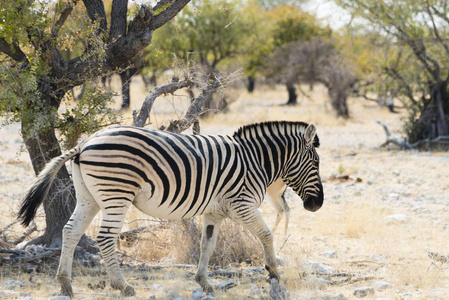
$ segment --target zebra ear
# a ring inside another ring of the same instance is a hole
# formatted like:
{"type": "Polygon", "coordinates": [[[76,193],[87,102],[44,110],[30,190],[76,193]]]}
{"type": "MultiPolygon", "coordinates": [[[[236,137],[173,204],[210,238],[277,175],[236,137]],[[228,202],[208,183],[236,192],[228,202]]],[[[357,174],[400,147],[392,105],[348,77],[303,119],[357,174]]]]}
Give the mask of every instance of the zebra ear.
{"type": "Polygon", "coordinates": [[[310,123],[305,130],[304,134],[305,136],[306,143],[309,147],[310,146],[313,144],[314,139],[316,135],[316,126],[312,123],[310,123]]]}

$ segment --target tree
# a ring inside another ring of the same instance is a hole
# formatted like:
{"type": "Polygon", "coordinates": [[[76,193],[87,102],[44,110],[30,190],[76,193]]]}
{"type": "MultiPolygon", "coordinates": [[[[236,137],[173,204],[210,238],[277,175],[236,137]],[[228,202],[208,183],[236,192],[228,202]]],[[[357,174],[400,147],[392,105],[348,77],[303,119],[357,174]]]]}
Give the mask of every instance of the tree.
{"type": "Polygon", "coordinates": [[[384,0],[380,1],[339,0],[337,2],[352,13],[355,18],[361,19],[361,24],[365,24],[364,29],[366,33],[375,32],[379,38],[376,43],[371,43],[364,47],[380,47],[383,54],[375,57],[372,67],[380,76],[372,78],[379,87],[378,77],[389,83],[388,87],[404,105],[408,110],[408,120],[405,124],[405,130],[410,142],[414,143],[427,139],[432,140],[449,134],[449,97],[448,93],[449,75],[449,41],[445,38],[449,30],[449,6],[447,0],[391,1],[384,0]]]}
{"type": "MultiPolygon", "coordinates": [[[[0,96],[1,101],[0,109],[21,122],[23,138],[31,159],[35,173],[39,173],[50,159],[62,153],[56,133],[56,127],[58,119],[58,109],[67,91],[90,80],[118,70],[138,56],[141,50],[150,44],[153,32],[169,21],[187,5],[190,0],[160,0],[153,8],[143,5],[133,13],[127,12],[128,0],[113,0],[109,25],[102,0],[84,0],[82,9],[90,21],[89,30],[82,30],[78,34],[84,37],[86,46],[80,55],[66,60],[63,55],[67,40],[61,33],[75,8],[82,5],[77,0],[53,2],[20,0],[17,1],[0,1],[0,50],[2,63],[0,80],[3,86],[8,86],[7,90],[2,89],[0,96]]],[[[60,245],[62,229],[69,217],[74,206],[73,190],[66,188],[70,177],[64,167],[52,189],[53,198],[44,200],[44,208],[46,215],[46,231],[42,236],[35,239],[32,243],[39,243],[54,247],[60,245]]]]}
{"type": "MultiPolygon", "coordinates": [[[[155,35],[154,42],[154,53],[161,58],[160,62],[166,63],[162,57],[171,57],[171,62],[176,61],[190,67],[199,64],[202,68],[196,76],[204,76],[211,80],[221,77],[221,73],[228,62],[245,53],[251,44],[253,33],[252,23],[242,16],[245,12],[241,1],[231,0],[206,0],[193,3],[180,13],[178,17],[159,30],[155,35]]],[[[214,110],[220,110],[226,106],[226,99],[211,99],[205,102],[207,108],[214,110]]]]}
{"type": "MultiPolygon", "coordinates": [[[[307,83],[311,86],[318,82],[324,84],[327,88],[332,105],[338,115],[345,118],[349,118],[349,112],[346,101],[349,92],[354,81],[354,77],[352,69],[350,65],[347,61],[338,51],[332,42],[317,38],[306,42],[292,42],[277,48],[269,60],[267,60],[266,68],[270,73],[270,78],[275,81],[293,85],[298,82],[307,83]]],[[[296,93],[293,87],[292,93],[296,93]]]]}
{"type": "MultiPolygon", "coordinates": [[[[320,25],[317,19],[313,16],[303,11],[295,6],[281,6],[274,9],[273,14],[277,17],[273,30],[273,42],[274,52],[279,51],[276,53],[284,52],[285,48],[281,50],[284,46],[297,42],[306,43],[311,40],[318,37],[325,38],[329,38],[332,32],[330,28],[320,25]]],[[[298,82],[299,84],[297,76],[285,76],[278,82],[286,85],[288,96],[288,100],[286,105],[297,105],[297,96],[295,86],[298,82]]],[[[266,74],[270,77],[273,77],[272,70],[267,70],[270,74],[266,74]]],[[[282,77],[275,76],[278,80],[282,77]]],[[[309,82],[310,83],[314,82],[312,78],[309,82]]],[[[288,65],[284,65],[289,69],[288,65]]]]}

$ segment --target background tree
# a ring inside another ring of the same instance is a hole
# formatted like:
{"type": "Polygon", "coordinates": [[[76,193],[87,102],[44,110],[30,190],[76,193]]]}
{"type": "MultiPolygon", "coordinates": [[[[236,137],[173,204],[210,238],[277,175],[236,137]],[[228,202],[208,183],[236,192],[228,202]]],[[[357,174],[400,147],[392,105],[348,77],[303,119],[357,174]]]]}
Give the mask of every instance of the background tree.
{"type": "MultiPolygon", "coordinates": [[[[201,71],[195,76],[208,76],[210,80],[221,77],[220,72],[224,71],[230,61],[245,53],[251,44],[254,23],[249,22],[244,16],[244,2],[233,0],[207,0],[193,3],[181,12],[178,17],[170,22],[155,34],[154,45],[155,53],[159,56],[168,57],[189,67],[199,64],[201,71]]],[[[209,109],[220,110],[226,105],[226,99],[209,99],[205,104],[209,109]]]]}
{"type": "Polygon", "coordinates": [[[392,91],[408,110],[408,120],[405,124],[405,130],[410,142],[414,143],[425,139],[432,139],[449,134],[448,120],[449,112],[449,98],[448,94],[449,74],[449,41],[446,37],[449,32],[449,6],[447,0],[391,1],[381,1],[337,0],[340,4],[362,22],[364,30],[363,35],[379,36],[374,42],[364,47],[377,47],[382,54],[373,58],[372,69],[383,76],[372,77],[376,85],[369,86],[368,90],[383,84],[387,84],[386,89],[392,91]]]}
{"type": "MultiPolygon", "coordinates": [[[[66,45],[67,39],[61,33],[77,4],[81,7],[82,3],[78,1],[65,1],[51,2],[18,0],[18,1],[0,1],[0,52],[2,61],[0,79],[3,87],[0,93],[0,109],[21,122],[24,141],[32,162],[35,173],[39,173],[50,159],[62,153],[56,133],[56,127],[59,121],[58,110],[66,93],[74,87],[94,78],[113,72],[127,65],[151,42],[153,31],[159,28],[173,18],[190,1],[186,0],[160,0],[153,8],[143,5],[130,15],[127,10],[128,0],[113,0],[110,21],[108,23],[103,1],[97,0],[83,1],[83,11],[90,21],[88,31],[84,30],[78,33],[85,39],[85,49],[78,56],[68,59],[64,58],[63,51],[67,49],[66,45]]],[[[47,199],[44,203],[47,224],[45,233],[32,242],[56,247],[60,245],[62,228],[68,219],[74,206],[73,189],[66,186],[70,179],[67,171],[64,167],[52,189],[52,199],[47,199]]]]}
{"type": "MultiPolygon", "coordinates": [[[[314,38],[329,38],[332,33],[330,27],[322,26],[315,17],[303,11],[296,6],[278,6],[273,9],[272,13],[276,19],[273,29],[273,51],[278,53],[283,52],[288,49],[287,45],[297,42],[305,43],[314,38]],[[283,48],[285,50],[279,50],[283,48]]],[[[297,105],[297,97],[295,84],[298,84],[298,76],[274,76],[273,70],[269,69],[267,76],[276,79],[277,83],[285,84],[288,94],[288,98],[287,105],[297,105]]],[[[313,87],[313,80],[307,80],[313,87]]],[[[313,73],[313,67],[308,71],[313,73]]],[[[284,65],[286,68],[291,69],[288,65],[284,65]]],[[[314,74],[309,74],[312,78],[314,74]]]]}
{"type": "Polygon", "coordinates": [[[354,75],[349,63],[338,51],[335,47],[334,43],[317,38],[306,42],[292,42],[277,48],[274,53],[267,62],[266,69],[270,72],[269,77],[278,82],[289,82],[293,83],[300,82],[309,84],[311,86],[316,83],[322,83],[327,87],[332,106],[337,113],[337,115],[345,118],[349,118],[349,112],[346,101],[352,85],[354,81],[354,75]]]}

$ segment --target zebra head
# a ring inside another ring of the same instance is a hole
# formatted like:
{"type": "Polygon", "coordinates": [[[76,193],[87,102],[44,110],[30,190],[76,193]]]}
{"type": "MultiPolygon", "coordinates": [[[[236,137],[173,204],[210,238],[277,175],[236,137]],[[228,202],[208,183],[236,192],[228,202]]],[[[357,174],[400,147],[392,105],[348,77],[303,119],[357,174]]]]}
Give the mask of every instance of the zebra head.
{"type": "Polygon", "coordinates": [[[303,134],[299,136],[299,146],[296,153],[294,153],[291,162],[286,169],[283,180],[289,186],[301,197],[305,209],[313,212],[318,210],[322,206],[324,197],[323,188],[319,172],[319,157],[315,148],[319,147],[319,140],[316,134],[316,126],[311,122],[305,129],[303,134]]]}

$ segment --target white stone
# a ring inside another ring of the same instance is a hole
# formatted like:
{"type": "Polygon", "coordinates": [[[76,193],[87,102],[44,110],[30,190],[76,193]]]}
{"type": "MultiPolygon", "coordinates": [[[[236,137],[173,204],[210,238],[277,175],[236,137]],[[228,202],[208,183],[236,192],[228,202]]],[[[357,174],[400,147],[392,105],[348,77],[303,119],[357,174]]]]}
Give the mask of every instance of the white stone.
{"type": "Polygon", "coordinates": [[[337,258],[337,252],[336,250],[328,249],[326,250],[325,250],[319,255],[329,258],[337,258]]]}
{"type": "Polygon", "coordinates": [[[371,284],[372,287],[378,291],[386,290],[387,289],[392,287],[392,286],[389,282],[383,281],[376,281],[371,284]]]}
{"type": "Polygon", "coordinates": [[[58,296],[56,297],[48,299],[50,300],[70,300],[70,297],[68,296],[58,296]]]}
{"type": "Polygon", "coordinates": [[[324,275],[328,275],[333,273],[334,271],[335,273],[335,268],[331,266],[321,263],[309,260],[305,262],[305,264],[306,268],[310,269],[312,273],[315,273],[324,275]]]}
{"type": "Polygon", "coordinates": [[[8,288],[6,289],[11,289],[22,288],[24,285],[24,283],[20,281],[16,280],[8,280],[3,283],[3,287],[8,288]]]}
{"type": "Polygon", "coordinates": [[[394,224],[402,224],[410,222],[411,218],[409,216],[402,214],[395,214],[387,216],[386,215],[385,219],[389,225],[394,224]]]}
{"type": "Polygon", "coordinates": [[[199,288],[195,289],[192,293],[192,295],[190,299],[191,300],[199,300],[203,298],[204,294],[204,293],[201,288],[199,288]]]}
{"type": "Polygon", "coordinates": [[[371,294],[374,294],[374,289],[371,287],[366,286],[364,287],[360,287],[355,289],[353,293],[353,295],[360,298],[365,297],[371,294]]]}

